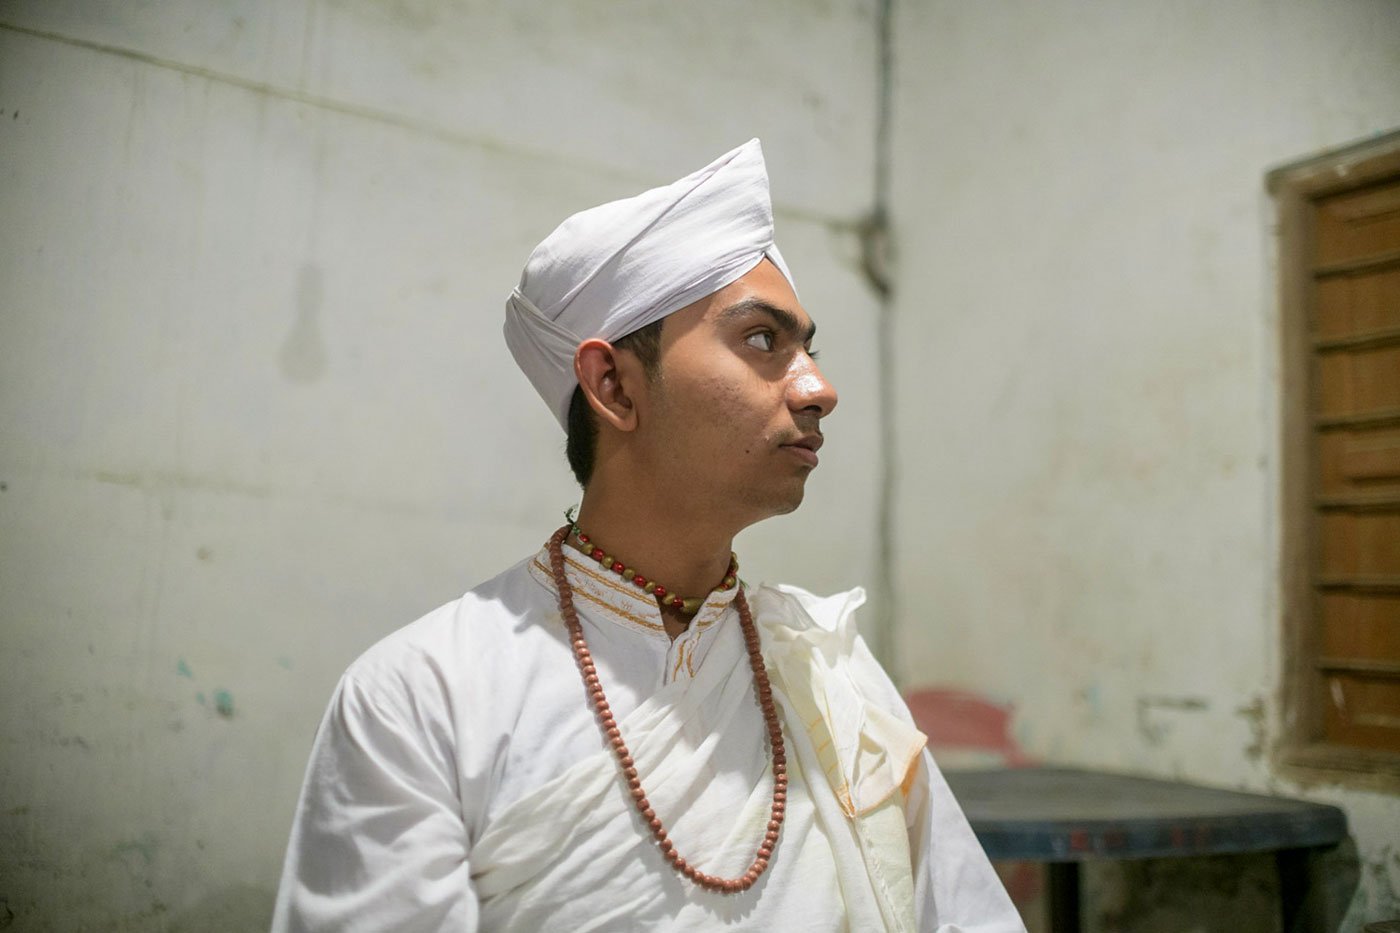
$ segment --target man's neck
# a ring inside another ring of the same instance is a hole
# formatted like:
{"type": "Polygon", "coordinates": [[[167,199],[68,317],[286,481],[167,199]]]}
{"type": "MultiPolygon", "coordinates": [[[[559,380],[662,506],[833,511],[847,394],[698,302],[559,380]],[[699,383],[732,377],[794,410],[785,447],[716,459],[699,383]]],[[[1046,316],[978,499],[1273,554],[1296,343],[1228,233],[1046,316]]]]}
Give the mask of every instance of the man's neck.
{"type": "Polygon", "coordinates": [[[595,544],[641,574],[665,586],[670,593],[686,597],[705,596],[721,583],[729,569],[734,531],[718,524],[712,515],[687,514],[676,507],[635,495],[618,494],[592,483],[584,496],[577,518],[577,524],[595,544]]]}

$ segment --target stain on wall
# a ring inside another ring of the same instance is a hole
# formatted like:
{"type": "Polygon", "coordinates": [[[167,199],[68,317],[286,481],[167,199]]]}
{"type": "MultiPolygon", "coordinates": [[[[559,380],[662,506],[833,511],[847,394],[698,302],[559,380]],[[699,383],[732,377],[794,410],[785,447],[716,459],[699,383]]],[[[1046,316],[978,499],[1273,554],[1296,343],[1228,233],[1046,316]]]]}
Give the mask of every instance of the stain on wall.
{"type": "Polygon", "coordinates": [[[916,723],[928,738],[928,746],[942,767],[965,767],[975,765],[1024,765],[1030,762],[1012,734],[1013,706],[973,692],[950,688],[924,687],[909,691],[905,696],[916,723]]]}
{"type": "Polygon", "coordinates": [[[1173,725],[1173,714],[1189,714],[1206,712],[1211,706],[1206,698],[1191,696],[1139,696],[1136,702],[1137,729],[1139,734],[1147,744],[1161,746],[1173,725]]]}
{"type": "Polygon", "coordinates": [[[1256,696],[1251,702],[1236,709],[1234,714],[1246,722],[1250,731],[1250,742],[1241,749],[1247,759],[1257,762],[1262,759],[1266,750],[1267,734],[1267,709],[1262,697],[1256,696]]]}
{"type": "Polygon", "coordinates": [[[304,263],[298,273],[293,324],[279,350],[278,359],[280,371],[289,382],[302,385],[308,385],[319,381],[326,371],[326,349],[320,321],[324,300],[324,272],[318,264],[304,263]]]}

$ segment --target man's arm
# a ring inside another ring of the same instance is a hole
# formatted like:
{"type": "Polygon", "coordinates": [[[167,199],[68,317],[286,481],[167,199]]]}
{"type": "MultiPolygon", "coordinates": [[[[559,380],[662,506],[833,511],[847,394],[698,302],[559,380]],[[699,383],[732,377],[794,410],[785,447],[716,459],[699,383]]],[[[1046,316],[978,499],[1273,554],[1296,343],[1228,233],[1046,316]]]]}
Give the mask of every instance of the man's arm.
{"type": "MultiPolygon", "coordinates": [[[[917,771],[904,804],[914,882],[915,916],[921,933],[1024,933],[1024,924],[927,748],[916,761],[917,771]]],[[[853,661],[864,682],[879,694],[870,698],[907,722],[914,722],[907,706],[862,637],[856,637],[853,661]]]]}
{"type": "Polygon", "coordinates": [[[291,834],[272,924],[273,933],[312,931],[476,931],[479,907],[469,879],[466,830],[458,798],[449,711],[433,679],[412,688],[397,677],[371,687],[356,680],[354,667],[340,682],[317,734],[291,834]]]}
{"type": "Polygon", "coordinates": [[[962,931],[966,933],[1024,933],[1024,925],[927,748],[916,764],[919,770],[906,801],[906,824],[909,830],[916,913],[921,931],[962,931]]]}

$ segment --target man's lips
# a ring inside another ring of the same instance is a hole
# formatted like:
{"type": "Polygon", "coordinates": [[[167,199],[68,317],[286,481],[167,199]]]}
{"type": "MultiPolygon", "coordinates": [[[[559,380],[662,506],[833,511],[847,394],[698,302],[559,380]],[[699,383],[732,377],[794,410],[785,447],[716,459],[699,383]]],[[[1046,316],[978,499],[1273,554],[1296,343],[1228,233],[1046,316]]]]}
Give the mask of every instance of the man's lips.
{"type": "Polygon", "coordinates": [[[785,449],[791,451],[797,458],[811,467],[815,467],[818,463],[817,452],[825,441],[821,434],[811,434],[781,445],[785,449]]]}

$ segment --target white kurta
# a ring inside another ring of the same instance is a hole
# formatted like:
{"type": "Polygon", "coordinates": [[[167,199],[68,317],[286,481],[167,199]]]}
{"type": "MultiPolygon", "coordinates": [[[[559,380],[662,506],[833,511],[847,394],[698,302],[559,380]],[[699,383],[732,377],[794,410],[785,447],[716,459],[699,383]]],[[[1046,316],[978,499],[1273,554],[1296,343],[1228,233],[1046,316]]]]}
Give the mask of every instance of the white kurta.
{"type": "MultiPolygon", "coordinates": [[[[879,809],[889,756],[860,758],[862,721],[908,739],[908,711],[849,623],[858,595],[819,601],[797,590],[748,589],[789,745],[788,812],[769,869],[753,889],[737,896],[706,892],[681,879],[663,859],[635,811],[589,705],[557,605],[545,550],[380,642],[353,664],[341,680],[317,735],[289,845],[273,923],[274,931],[473,931],[781,929],[826,930],[1020,931],[1024,928],[929,754],[916,758],[912,784],[879,809]],[[912,866],[912,886],[885,883],[867,829],[892,815],[903,827],[897,855],[912,866]],[[813,696],[805,672],[815,662],[829,688],[813,696]],[[834,743],[810,727],[822,717],[833,722],[834,743]],[[810,633],[816,650],[794,650],[810,633]]],[[[712,593],[685,633],[670,641],[654,601],[566,547],[567,569],[580,619],[612,709],[627,739],[650,799],[682,855],[702,870],[732,878],[744,872],[762,836],[772,789],[771,767],[732,591],[712,593]]]]}

